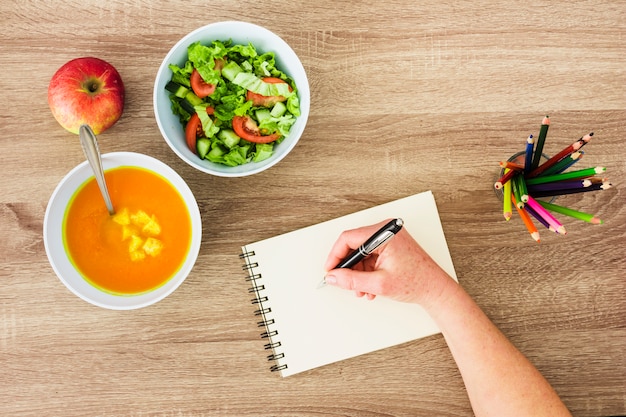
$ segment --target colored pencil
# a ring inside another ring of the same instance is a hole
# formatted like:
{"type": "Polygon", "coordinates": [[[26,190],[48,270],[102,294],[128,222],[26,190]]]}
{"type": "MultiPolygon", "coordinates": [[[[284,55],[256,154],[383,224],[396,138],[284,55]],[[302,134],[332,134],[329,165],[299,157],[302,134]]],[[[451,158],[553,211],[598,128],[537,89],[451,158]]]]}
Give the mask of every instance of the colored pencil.
{"type": "Polygon", "coordinates": [[[527,139],[527,140],[525,152],[525,159],[524,170],[525,174],[527,174],[531,171],[533,154],[534,146],[534,138],[532,134],[531,133],[527,139]]]}
{"type": "Polygon", "coordinates": [[[512,193],[515,198],[517,202],[517,204],[516,202],[518,208],[522,208],[524,207],[524,203],[521,198],[521,192],[520,181],[521,177],[522,176],[518,175],[512,178],[510,182],[512,187],[512,193]]]}
{"type": "Polygon", "coordinates": [[[590,168],[567,172],[558,174],[542,176],[532,178],[528,178],[526,181],[527,186],[530,185],[546,183],[550,182],[567,180],[576,179],[581,179],[605,172],[607,168],[601,167],[593,167],[595,168],[590,168]]]}
{"type": "Polygon", "coordinates": [[[498,164],[503,168],[506,168],[518,171],[520,171],[524,170],[524,166],[515,163],[510,161],[502,161],[498,164]]]}
{"type": "Polygon", "coordinates": [[[563,172],[582,159],[583,155],[584,157],[585,152],[581,150],[580,149],[577,153],[581,154],[580,155],[577,159],[570,161],[570,163],[563,167],[563,169],[555,173],[559,173],[563,172]]]}
{"type": "Polygon", "coordinates": [[[605,190],[611,188],[612,184],[609,182],[605,182],[601,183],[594,183],[587,187],[580,188],[566,189],[551,190],[541,191],[534,191],[531,195],[536,198],[545,197],[574,194],[578,193],[594,191],[605,190]]]}
{"type": "Polygon", "coordinates": [[[525,211],[533,217],[546,228],[551,231],[557,233],[558,233],[543,217],[539,216],[536,211],[531,208],[530,206],[526,205],[524,208],[525,211]]]}
{"type": "Polygon", "coordinates": [[[535,149],[532,163],[531,170],[537,168],[539,164],[542,154],[545,141],[547,134],[549,128],[550,122],[549,116],[546,115],[543,119],[536,145],[535,149]]]}
{"type": "Polygon", "coordinates": [[[591,179],[587,178],[585,179],[566,181],[553,182],[541,184],[534,184],[528,185],[528,189],[530,193],[537,192],[546,191],[561,190],[581,188],[585,188],[591,186],[593,183],[591,179]]]}
{"type": "Polygon", "coordinates": [[[570,167],[579,160],[583,156],[584,152],[580,151],[577,151],[562,159],[551,167],[547,168],[541,175],[552,175],[560,173],[564,171],[570,167]]]}
{"type": "Polygon", "coordinates": [[[586,179],[590,181],[593,184],[609,182],[609,179],[605,177],[597,177],[593,176],[595,177],[587,177],[586,179]]]}
{"type": "Polygon", "coordinates": [[[527,213],[525,209],[518,207],[514,196],[512,196],[512,202],[516,207],[517,211],[530,234],[535,241],[540,242],[540,236],[538,231],[536,227],[530,218],[529,214],[527,213]]]}
{"type": "Polygon", "coordinates": [[[527,204],[540,216],[544,218],[549,224],[551,226],[560,234],[564,235],[567,233],[565,227],[551,214],[538,203],[533,197],[529,196],[527,204]]]}
{"type": "Polygon", "coordinates": [[[529,195],[527,187],[525,180],[523,176],[519,175],[517,181],[519,190],[520,198],[523,203],[526,203],[528,200],[528,195],[529,195]]]}
{"type": "Polygon", "coordinates": [[[604,222],[595,216],[595,215],[575,210],[548,202],[537,200],[540,205],[546,209],[552,211],[572,217],[581,220],[594,224],[600,224],[604,222]]]}
{"type": "Polygon", "coordinates": [[[510,171],[503,174],[501,178],[497,181],[495,182],[494,187],[497,189],[501,189],[503,186],[503,184],[510,180],[516,173],[516,171],[514,170],[510,170],[510,171]]]}
{"type": "Polygon", "coordinates": [[[584,144],[590,140],[593,135],[593,131],[592,133],[586,135],[582,138],[565,148],[550,158],[545,162],[532,170],[528,173],[527,177],[531,178],[536,177],[540,175],[546,170],[551,167],[562,159],[575,152],[581,148],[584,144]]]}
{"type": "MultiPolygon", "coordinates": [[[[503,215],[506,221],[510,220],[512,216],[511,198],[512,196],[511,181],[507,181],[503,187],[503,215]]],[[[509,171],[505,168],[505,172],[509,171]]]]}

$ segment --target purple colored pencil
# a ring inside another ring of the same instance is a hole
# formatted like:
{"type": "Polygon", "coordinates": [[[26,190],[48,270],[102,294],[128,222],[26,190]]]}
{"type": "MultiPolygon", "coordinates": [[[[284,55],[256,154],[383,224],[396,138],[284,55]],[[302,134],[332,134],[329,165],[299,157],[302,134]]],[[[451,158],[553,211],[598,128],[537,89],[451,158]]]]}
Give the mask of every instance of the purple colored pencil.
{"type": "Polygon", "coordinates": [[[534,209],[537,214],[545,219],[558,233],[563,235],[567,233],[565,227],[550,213],[545,209],[530,195],[527,204],[533,209],[534,209]]]}
{"type": "Polygon", "coordinates": [[[535,192],[548,191],[568,189],[573,189],[584,188],[588,187],[592,185],[592,181],[589,179],[581,179],[583,180],[564,181],[548,183],[541,184],[527,185],[528,192],[535,192]]]}
{"type": "Polygon", "coordinates": [[[604,182],[602,183],[596,183],[584,188],[561,189],[529,192],[535,198],[556,196],[561,195],[566,195],[585,192],[592,191],[605,190],[611,188],[612,184],[609,182],[604,182]]]}
{"type": "Polygon", "coordinates": [[[555,231],[546,220],[542,217],[533,209],[529,206],[526,205],[523,209],[524,210],[525,210],[532,216],[540,223],[548,229],[555,231]]]}

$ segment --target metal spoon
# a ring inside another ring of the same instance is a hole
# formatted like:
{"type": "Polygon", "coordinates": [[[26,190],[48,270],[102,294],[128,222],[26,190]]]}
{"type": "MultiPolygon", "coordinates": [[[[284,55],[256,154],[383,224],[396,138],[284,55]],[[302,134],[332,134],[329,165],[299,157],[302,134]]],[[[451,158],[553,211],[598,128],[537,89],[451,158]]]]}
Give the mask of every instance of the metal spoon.
{"type": "Polygon", "coordinates": [[[101,158],[97,142],[96,136],[90,126],[84,124],[79,127],[79,137],[85,155],[94,173],[98,185],[105,202],[108,211],[110,215],[114,215],[115,211],[109,194],[105,180],[101,158]]]}

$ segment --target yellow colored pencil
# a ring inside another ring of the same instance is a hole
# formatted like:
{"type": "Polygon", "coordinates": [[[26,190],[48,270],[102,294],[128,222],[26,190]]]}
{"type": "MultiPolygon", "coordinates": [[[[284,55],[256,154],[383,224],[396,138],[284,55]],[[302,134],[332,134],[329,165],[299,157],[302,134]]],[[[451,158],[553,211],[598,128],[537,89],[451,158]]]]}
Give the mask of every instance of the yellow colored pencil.
{"type": "MultiPolygon", "coordinates": [[[[503,215],[506,221],[510,220],[512,216],[512,209],[511,205],[512,201],[511,198],[512,194],[511,181],[507,181],[503,186],[503,215]]],[[[509,171],[509,169],[505,169],[505,173],[509,171]]]]}

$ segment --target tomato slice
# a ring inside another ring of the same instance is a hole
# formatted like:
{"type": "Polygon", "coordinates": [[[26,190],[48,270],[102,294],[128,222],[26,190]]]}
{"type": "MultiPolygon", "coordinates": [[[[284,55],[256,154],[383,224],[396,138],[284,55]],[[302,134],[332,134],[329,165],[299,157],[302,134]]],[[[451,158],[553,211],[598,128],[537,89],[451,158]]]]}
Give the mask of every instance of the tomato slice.
{"type": "MultiPolygon", "coordinates": [[[[215,84],[206,83],[198,71],[194,68],[190,77],[190,83],[193,91],[199,98],[203,98],[213,94],[216,88],[215,84]]],[[[222,59],[216,59],[214,69],[220,71],[224,66],[226,61],[226,57],[222,59]]]]}
{"type": "Polygon", "coordinates": [[[199,98],[203,98],[213,94],[216,88],[216,85],[207,83],[203,80],[199,72],[194,68],[190,78],[190,83],[193,91],[199,98]]]}
{"type": "Polygon", "coordinates": [[[256,143],[270,143],[280,138],[281,134],[277,132],[270,135],[262,135],[258,126],[254,120],[247,116],[234,116],[232,121],[233,129],[239,137],[245,140],[256,143]]]}
{"type": "MultiPolygon", "coordinates": [[[[253,106],[272,107],[278,102],[281,102],[286,100],[285,96],[264,96],[253,92],[248,89],[246,96],[246,100],[253,101],[253,106]]],[[[266,83],[273,84],[286,83],[284,80],[274,77],[266,77],[261,80],[266,83]]],[[[290,85],[289,87],[289,91],[293,91],[290,85]]]]}
{"type": "MultiPolygon", "coordinates": [[[[200,119],[197,113],[193,113],[187,123],[185,130],[186,143],[191,151],[197,154],[197,147],[196,149],[197,138],[205,136],[200,119]]],[[[211,107],[207,107],[207,113],[211,115],[214,113],[214,109],[211,107]]]]}

